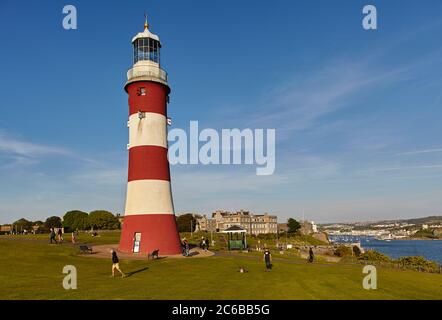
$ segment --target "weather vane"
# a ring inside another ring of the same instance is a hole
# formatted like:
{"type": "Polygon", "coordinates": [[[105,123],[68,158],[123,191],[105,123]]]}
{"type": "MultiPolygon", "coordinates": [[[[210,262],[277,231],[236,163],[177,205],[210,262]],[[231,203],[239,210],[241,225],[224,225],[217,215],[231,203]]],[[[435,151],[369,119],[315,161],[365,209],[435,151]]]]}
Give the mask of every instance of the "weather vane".
{"type": "Polygon", "coordinates": [[[147,18],[147,14],[148,13],[144,12],[145,21],[144,26],[144,30],[148,29],[149,27],[148,21],[147,18]]]}

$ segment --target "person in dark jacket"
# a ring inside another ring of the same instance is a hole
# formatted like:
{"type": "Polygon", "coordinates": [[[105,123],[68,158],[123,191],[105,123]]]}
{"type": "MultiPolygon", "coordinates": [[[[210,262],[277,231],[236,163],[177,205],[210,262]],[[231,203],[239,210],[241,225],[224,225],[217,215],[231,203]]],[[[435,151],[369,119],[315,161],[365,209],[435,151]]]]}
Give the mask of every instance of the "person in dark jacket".
{"type": "Polygon", "coordinates": [[[264,252],[263,258],[266,266],[266,272],[268,272],[270,271],[272,266],[271,263],[272,259],[270,251],[266,248],[264,252]]]}
{"type": "Polygon", "coordinates": [[[209,249],[209,239],[206,237],[205,239],[206,251],[210,250],[209,249]]]}
{"type": "Polygon", "coordinates": [[[190,249],[188,240],[185,238],[183,238],[182,242],[183,256],[189,256],[189,249],[190,249]]]}
{"type": "Polygon", "coordinates": [[[52,245],[53,241],[55,243],[57,243],[56,238],[56,234],[53,228],[51,228],[50,231],[50,242],[52,245]]]}
{"type": "Polygon", "coordinates": [[[122,277],[123,277],[124,279],[125,275],[121,270],[119,266],[119,259],[115,250],[112,249],[111,251],[112,257],[112,277],[116,276],[115,275],[115,270],[119,271],[120,272],[122,277]]]}
{"type": "Polygon", "coordinates": [[[314,261],[314,255],[312,247],[310,247],[309,251],[309,255],[308,262],[311,263],[314,261]]]}

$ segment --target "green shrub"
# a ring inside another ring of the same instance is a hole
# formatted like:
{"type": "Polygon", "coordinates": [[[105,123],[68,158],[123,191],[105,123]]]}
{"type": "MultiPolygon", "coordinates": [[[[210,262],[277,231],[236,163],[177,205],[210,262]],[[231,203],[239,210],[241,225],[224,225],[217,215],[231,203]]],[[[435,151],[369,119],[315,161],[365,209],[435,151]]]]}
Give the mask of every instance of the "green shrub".
{"type": "Polygon", "coordinates": [[[352,248],[348,246],[343,245],[339,245],[335,250],[334,254],[339,257],[343,257],[352,256],[352,248]]]}
{"type": "Polygon", "coordinates": [[[369,250],[367,251],[361,255],[360,254],[359,260],[367,261],[380,262],[391,262],[391,260],[388,256],[381,253],[377,251],[373,250],[369,250]]]}
{"type": "Polygon", "coordinates": [[[396,260],[395,261],[403,266],[408,267],[415,269],[427,271],[435,271],[439,269],[439,265],[436,263],[432,261],[427,260],[423,257],[419,256],[411,256],[407,257],[403,257],[396,260]]]}

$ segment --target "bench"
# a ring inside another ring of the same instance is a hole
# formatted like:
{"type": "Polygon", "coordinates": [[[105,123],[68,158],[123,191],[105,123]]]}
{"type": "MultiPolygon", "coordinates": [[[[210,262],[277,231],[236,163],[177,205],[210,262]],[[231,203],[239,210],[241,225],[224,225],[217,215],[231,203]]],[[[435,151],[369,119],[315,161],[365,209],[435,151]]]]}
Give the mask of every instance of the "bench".
{"type": "Polygon", "coordinates": [[[148,254],[148,259],[153,258],[151,259],[156,259],[154,258],[158,259],[159,255],[158,256],[159,252],[159,249],[158,249],[156,250],[155,250],[148,254]]]}
{"type": "Polygon", "coordinates": [[[88,253],[92,254],[92,248],[91,248],[86,245],[80,245],[79,248],[81,251],[81,253],[88,253]]]}

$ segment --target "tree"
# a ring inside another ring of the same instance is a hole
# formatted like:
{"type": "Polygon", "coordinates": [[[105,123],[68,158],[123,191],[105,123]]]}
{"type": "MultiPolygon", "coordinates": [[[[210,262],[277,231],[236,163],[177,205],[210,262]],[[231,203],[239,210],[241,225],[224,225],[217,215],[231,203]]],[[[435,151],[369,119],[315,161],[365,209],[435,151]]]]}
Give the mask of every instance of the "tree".
{"type": "Polygon", "coordinates": [[[110,212],[109,211],[101,210],[97,210],[90,212],[90,213],[87,220],[88,222],[89,227],[91,227],[96,230],[101,230],[103,229],[108,230],[112,230],[117,229],[121,226],[120,225],[118,218],[110,212]]]}
{"type": "Polygon", "coordinates": [[[22,218],[17,221],[16,220],[13,224],[16,231],[21,232],[25,230],[30,231],[32,228],[33,223],[32,222],[27,220],[23,218],[22,218]]]}
{"type": "Polygon", "coordinates": [[[196,222],[197,222],[195,218],[192,214],[188,213],[188,214],[181,215],[177,217],[176,222],[177,220],[177,224],[178,232],[194,232],[196,227],[196,222]]]}
{"type": "Polygon", "coordinates": [[[45,227],[49,229],[52,228],[58,228],[62,227],[62,222],[60,217],[56,216],[52,216],[52,217],[47,218],[45,222],[45,227]]]}
{"type": "Polygon", "coordinates": [[[74,211],[69,211],[64,215],[63,220],[63,227],[64,227],[69,231],[81,230],[85,230],[89,227],[88,220],[88,213],[82,211],[76,210],[72,210],[74,211]]]}
{"type": "Polygon", "coordinates": [[[289,218],[287,223],[288,227],[288,233],[296,233],[301,227],[300,223],[294,219],[293,218],[289,218]]]}
{"type": "Polygon", "coordinates": [[[39,227],[35,229],[35,232],[38,233],[44,233],[49,231],[50,230],[46,227],[44,222],[39,220],[33,222],[33,226],[36,226],[39,227]]]}

